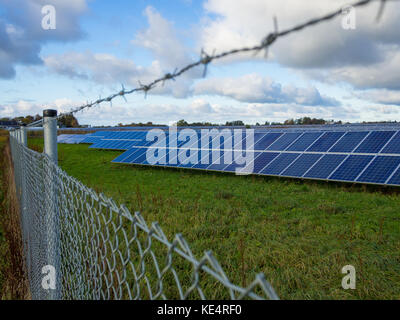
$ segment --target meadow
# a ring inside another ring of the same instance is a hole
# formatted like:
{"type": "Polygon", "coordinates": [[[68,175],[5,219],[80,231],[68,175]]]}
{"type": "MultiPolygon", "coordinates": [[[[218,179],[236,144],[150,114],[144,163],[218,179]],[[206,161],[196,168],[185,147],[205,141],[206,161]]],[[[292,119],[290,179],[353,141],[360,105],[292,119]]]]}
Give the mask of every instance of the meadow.
{"type": "MultiPolygon", "coordinates": [[[[258,272],[263,272],[281,299],[400,299],[400,194],[398,189],[360,185],[252,176],[237,176],[225,173],[192,171],[183,169],[161,168],[116,164],[110,162],[123,152],[89,149],[87,145],[73,145],[59,144],[59,165],[69,174],[95,190],[113,198],[116,202],[125,204],[132,212],[140,211],[148,223],[158,221],[170,240],[177,233],[181,233],[191,246],[193,253],[200,258],[205,250],[212,250],[230,279],[238,285],[247,286],[258,272]],[[343,275],[341,271],[344,265],[353,265],[356,270],[356,290],[344,290],[341,285],[343,275]]],[[[31,148],[41,152],[43,145],[42,138],[30,137],[28,141],[31,148]]]]}

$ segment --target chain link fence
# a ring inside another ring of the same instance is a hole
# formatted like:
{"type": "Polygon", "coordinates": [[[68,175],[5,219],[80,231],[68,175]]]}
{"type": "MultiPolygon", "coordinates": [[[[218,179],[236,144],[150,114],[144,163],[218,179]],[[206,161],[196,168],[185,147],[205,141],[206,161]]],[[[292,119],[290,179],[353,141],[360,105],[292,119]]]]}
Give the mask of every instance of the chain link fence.
{"type": "Polygon", "coordinates": [[[195,257],[188,244],[182,236],[177,234],[171,243],[156,222],[149,226],[138,212],[132,215],[126,207],[117,205],[112,199],[97,193],[69,175],[57,166],[47,154],[36,152],[26,147],[17,134],[11,133],[10,140],[15,176],[16,190],[20,206],[22,234],[26,266],[32,299],[278,299],[276,293],[262,274],[257,275],[253,282],[246,288],[235,285],[228,278],[217,260],[210,252],[206,252],[200,260],[195,257]],[[48,265],[54,266],[56,273],[56,289],[44,289],[43,282],[48,270],[48,265]]]}

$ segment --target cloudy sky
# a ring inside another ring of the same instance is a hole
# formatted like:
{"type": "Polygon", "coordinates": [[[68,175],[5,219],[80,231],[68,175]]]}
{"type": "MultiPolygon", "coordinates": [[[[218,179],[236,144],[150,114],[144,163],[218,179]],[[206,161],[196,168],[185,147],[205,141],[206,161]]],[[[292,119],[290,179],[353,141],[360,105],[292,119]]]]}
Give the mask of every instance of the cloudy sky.
{"type": "MultiPolygon", "coordinates": [[[[61,112],[119,91],[122,85],[129,89],[150,81],[198,59],[202,48],[209,53],[258,44],[264,36],[273,30],[273,17],[277,16],[279,29],[282,30],[337,9],[350,2],[339,0],[157,0],[0,0],[0,118],[39,113],[45,108],[56,108],[61,112]],[[56,10],[56,30],[42,29],[42,7],[51,4],[56,10]]],[[[400,120],[400,3],[389,2],[379,24],[375,20],[379,5],[375,3],[355,10],[355,29],[344,29],[342,24],[344,16],[278,40],[265,57],[265,53],[232,56],[209,65],[206,78],[202,78],[203,68],[194,69],[175,81],[170,81],[150,92],[146,99],[143,94],[127,95],[127,102],[121,98],[78,114],[78,119],[82,124],[103,125],[137,122],[167,123],[181,119],[189,121],[209,121],[217,123],[240,119],[248,123],[282,120],[306,116],[355,122],[361,121],[400,120]]]]}

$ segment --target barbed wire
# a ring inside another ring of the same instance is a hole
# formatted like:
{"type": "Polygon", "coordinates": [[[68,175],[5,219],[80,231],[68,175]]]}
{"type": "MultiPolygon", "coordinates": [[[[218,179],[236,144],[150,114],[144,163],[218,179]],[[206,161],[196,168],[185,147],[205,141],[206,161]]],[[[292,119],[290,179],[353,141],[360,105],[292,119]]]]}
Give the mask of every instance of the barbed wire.
{"type": "MultiPolygon", "coordinates": [[[[253,52],[256,54],[265,49],[268,54],[268,49],[277,39],[302,30],[309,27],[331,20],[338,16],[343,14],[343,6],[340,9],[320,17],[312,19],[307,22],[300,24],[296,26],[282,31],[278,31],[278,21],[276,17],[273,18],[274,26],[274,31],[265,36],[258,45],[230,50],[217,54],[208,55],[203,49],[201,50],[200,59],[180,69],[175,69],[175,71],[171,73],[167,73],[163,76],[154,80],[147,84],[142,84],[139,80],[139,87],[128,90],[122,85],[121,90],[104,98],[100,98],[97,100],[78,107],[74,108],[67,112],[61,113],[58,117],[58,119],[72,115],[78,112],[101,104],[105,102],[110,102],[117,97],[121,97],[126,100],[125,96],[137,92],[144,92],[146,98],[149,91],[156,87],[160,83],[164,85],[165,81],[173,80],[192,69],[199,66],[204,66],[203,77],[205,77],[207,73],[207,68],[209,64],[215,60],[221,59],[225,57],[242,53],[253,52]]],[[[397,0],[361,0],[349,5],[354,8],[365,6],[373,2],[380,2],[380,6],[377,14],[376,21],[380,21],[384,11],[385,5],[388,1],[399,1],[397,0]]],[[[28,125],[29,126],[33,126],[42,122],[42,120],[38,120],[28,125]]]]}

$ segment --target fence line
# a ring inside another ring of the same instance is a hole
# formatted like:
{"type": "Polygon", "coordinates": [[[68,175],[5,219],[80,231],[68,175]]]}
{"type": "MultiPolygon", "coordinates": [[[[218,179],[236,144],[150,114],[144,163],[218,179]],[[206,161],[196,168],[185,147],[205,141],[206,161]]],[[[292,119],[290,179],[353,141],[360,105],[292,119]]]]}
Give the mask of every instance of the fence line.
{"type": "MultiPolygon", "coordinates": [[[[152,81],[147,84],[142,84],[139,80],[139,85],[140,86],[127,91],[123,85],[121,90],[105,98],[101,98],[95,101],[79,106],[59,115],[60,118],[76,113],[85,109],[100,105],[101,103],[110,102],[117,97],[122,97],[126,100],[125,96],[137,92],[144,92],[146,98],[148,92],[160,84],[164,85],[166,81],[174,80],[178,77],[192,69],[199,66],[204,66],[203,77],[206,77],[207,67],[212,61],[240,53],[249,52],[253,52],[256,54],[263,50],[267,51],[272,44],[280,38],[318,24],[324,22],[331,20],[340,15],[344,12],[343,8],[340,8],[335,11],[320,17],[312,19],[306,22],[285,30],[281,31],[278,30],[278,21],[275,16],[273,21],[275,30],[263,38],[259,44],[251,47],[246,47],[234,49],[217,54],[208,54],[202,49],[199,60],[189,64],[179,69],[177,68],[173,73],[167,73],[161,77],[152,81]]],[[[383,13],[385,5],[388,1],[399,1],[397,0],[360,0],[350,5],[355,8],[365,6],[373,2],[380,2],[380,6],[376,18],[377,21],[379,21],[383,13]]],[[[29,124],[29,126],[35,126],[42,123],[42,119],[29,124]]]]}
{"type": "Polygon", "coordinates": [[[257,275],[247,289],[236,285],[230,281],[217,260],[208,250],[200,260],[195,257],[186,241],[180,234],[176,235],[172,242],[168,240],[158,223],[153,223],[149,227],[138,211],[133,214],[124,206],[119,206],[110,198],[97,193],[63,171],[48,155],[31,150],[21,142],[21,129],[11,133],[10,142],[14,167],[17,195],[20,203],[22,238],[32,299],[278,299],[277,295],[262,273],[257,275]],[[45,290],[42,284],[44,276],[42,268],[49,265],[56,264],[56,290],[45,290]]]}

